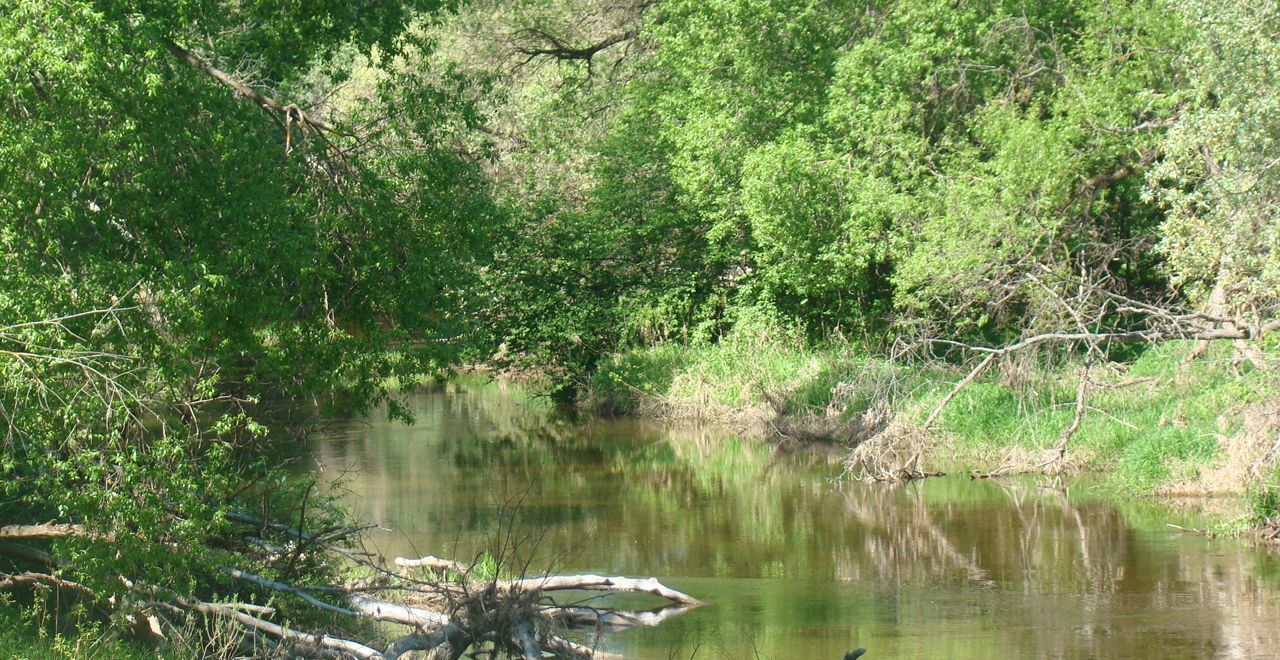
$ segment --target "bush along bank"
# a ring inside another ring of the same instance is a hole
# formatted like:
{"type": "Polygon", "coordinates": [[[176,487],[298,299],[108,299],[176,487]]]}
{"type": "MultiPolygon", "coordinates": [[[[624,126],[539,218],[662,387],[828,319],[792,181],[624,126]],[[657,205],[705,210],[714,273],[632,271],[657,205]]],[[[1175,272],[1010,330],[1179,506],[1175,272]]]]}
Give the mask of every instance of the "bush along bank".
{"type": "Polygon", "coordinates": [[[1201,351],[1191,342],[1171,341],[1150,345],[1132,360],[1087,362],[1079,356],[1056,360],[1027,353],[1003,355],[975,374],[975,364],[893,360],[868,355],[846,344],[812,349],[784,342],[731,340],[705,347],[667,344],[615,354],[590,380],[583,406],[600,413],[701,420],[788,442],[832,442],[848,447],[848,477],[880,480],[909,479],[945,472],[966,471],[979,478],[1027,473],[1095,472],[1105,474],[1103,484],[1120,494],[1158,497],[1193,496],[1245,496],[1254,528],[1274,528],[1280,517],[1277,464],[1280,400],[1275,373],[1238,359],[1228,345],[1201,351]]]}

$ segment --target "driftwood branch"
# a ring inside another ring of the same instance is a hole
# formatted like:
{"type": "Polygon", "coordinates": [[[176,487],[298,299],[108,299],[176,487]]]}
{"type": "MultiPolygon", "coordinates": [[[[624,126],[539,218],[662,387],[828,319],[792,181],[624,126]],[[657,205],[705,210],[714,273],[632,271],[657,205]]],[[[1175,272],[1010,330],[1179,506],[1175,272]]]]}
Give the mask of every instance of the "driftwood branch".
{"type": "Polygon", "coordinates": [[[543,645],[546,650],[560,657],[607,660],[617,660],[623,656],[578,644],[560,637],[553,636],[544,641],[543,645]]]}
{"type": "Polygon", "coordinates": [[[229,567],[224,566],[219,568],[226,574],[234,578],[256,584],[265,588],[290,594],[296,596],[311,605],[320,609],[349,616],[358,616],[357,612],[328,603],[319,599],[300,588],[283,583],[267,579],[257,575],[229,567]]]}
{"type": "MultiPolygon", "coordinates": [[[[148,622],[152,631],[159,635],[161,622],[148,612],[182,616],[205,615],[232,621],[248,635],[277,640],[283,646],[314,650],[316,656],[366,659],[399,657],[410,651],[434,649],[447,643],[455,659],[476,643],[493,644],[493,650],[512,652],[530,659],[549,653],[558,657],[591,658],[617,657],[546,632],[561,627],[589,626],[596,630],[658,624],[701,604],[696,598],[662,584],[658,579],[591,575],[559,575],[495,581],[471,581],[468,568],[456,562],[429,557],[396,560],[397,566],[446,568],[455,574],[427,580],[389,571],[383,563],[351,552],[345,555],[380,575],[375,581],[340,585],[298,586],[233,567],[221,566],[217,569],[234,580],[292,596],[319,610],[347,617],[366,619],[413,627],[413,633],[397,638],[382,651],[364,642],[333,635],[290,628],[269,618],[278,615],[273,607],[243,603],[215,603],[176,593],[166,588],[140,584],[122,575],[117,576],[126,589],[143,597],[125,599],[133,609],[125,612],[132,622],[148,622]],[[641,613],[540,602],[544,593],[556,591],[595,591],[619,593],[644,593],[670,600],[674,605],[641,613]],[[401,604],[373,598],[372,593],[392,590],[412,600],[401,604]],[[316,596],[324,594],[346,598],[345,604],[334,604],[316,596]],[[438,603],[444,611],[429,610],[409,603],[438,603]]],[[[50,523],[41,525],[10,525],[0,529],[0,552],[48,567],[47,571],[0,573],[0,590],[36,584],[77,591],[101,601],[89,588],[59,577],[52,569],[62,564],[45,552],[14,541],[103,537],[79,525],[50,523]]],[[[269,529],[326,550],[337,550],[325,542],[326,533],[314,533],[234,512],[228,518],[255,526],[257,533],[269,529]]]]}
{"type": "Polygon", "coordinates": [[[0,573],[0,591],[8,590],[21,585],[40,584],[78,592],[85,595],[92,596],[93,592],[87,587],[79,583],[64,579],[48,573],[28,571],[16,574],[6,574],[0,573]]]}
{"type": "Polygon", "coordinates": [[[56,539],[73,537],[82,538],[105,538],[100,535],[90,532],[85,526],[76,524],[64,524],[48,523],[50,524],[26,525],[13,525],[0,527],[0,541],[27,541],[56,539]]]}
{"type": "Polygon", "coordinates": [[[1073,419],[1069,426],[1062,431],[1059,442],[1055,450],[1054,460],[1060,462],[1065,458],[1070,440],[1080,427],[1086,408],[1086,396],[1090,381],[1089,377],[1090,365],[1086,364],[1078,382],[1073,419]]]}
{"type": "Polygon", "coordinates": [[[930,429],[949,403],[967,386],[971,383],[987,369],[1001,353],[991,352],[969,372],[967,376],[957,383],[952,389],[939,403],[923,424],[924,429],[930,429]]]}
{"type": "Polygon", "coordinates": [[[395,660],[412,651],[429,651],[444,644],[449,644],[451,650],[450,659],[455,659],[460,657],[469,645],[466,635],[458,626],[449,625],[441,628],[429,634],[412,634],[401,637],[390,644],[382,656],[386,660],[395,660]]]}
{"type": "Polygon", "coordinates": [[[451,624],[451,618],[444,613],[373,599],[359,594],[351,596],[350,602],[353,609],[363,616],[377,620],[422,628],[428,628],[444,626],[451,624]]]}
{"type": "Polygon", "coordinates": [[[467,574],[471,567],[455,560],[443,559],[428,555],[417,559],[398,557],[394,560],[395,565],[404,568],[413,568],[422,567],[437,571],[452,571],[462,574],[467,574]]]}
{"type": "Polygon", "coordinates": [[[179,600],[177,604],[183,608],[232,620],[249,629],[265,633],[279,639],[311,647],[336,651],[364,660],[384,659],[385,655],[364,644],[323,634],[309,633],[291,629],[285,627],[221,604],[179,600]]]}
{"type": "Polygon", "coordinates": [[[541,592],[571,590],[646,593],[685,605],[700,606],[702,602],[684,593],[665,586],[655,578],[638,579],[614,576],[610,577],[595,575],[566,575],[529,578],[499,582],[498,588],[514,591],[541,592]]]}
{"type": "Polygon", "coordinates": [[[1070,441],[1081,425],[1085,413],[1088,408],[1086,401],[1087,391],[1091,384],[1089,373],[1091,364],[1087,363],[1078,381],[1072,422],[1061,432],[1059,441],[1044,461],[1035,464],[1019,463],[1013,460],[990,472],[972,472],[971,477],[975,479],[988,479],[1043,471],[1052,466],[1061,466],[1065,460],[1070,441]]]}

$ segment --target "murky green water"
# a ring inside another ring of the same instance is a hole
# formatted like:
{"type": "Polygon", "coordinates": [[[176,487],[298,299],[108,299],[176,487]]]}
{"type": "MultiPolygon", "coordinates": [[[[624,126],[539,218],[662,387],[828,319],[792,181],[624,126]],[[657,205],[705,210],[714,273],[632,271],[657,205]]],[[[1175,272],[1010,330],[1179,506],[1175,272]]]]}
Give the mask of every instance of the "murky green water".
{"type": "Polygon", "coordinates": [[[469,559],[480,550],[514,546],[536,570],[654,576],[709,603],[659,626],[611,633],[602,646],[635,658],[840,658],[850,647],[865,646],[867,658],[1280,658],[1280,558],[1239,543],[1209,540],[1166,528],[1174,514],[1130,503],[1119,510],[1078,485],[1061,491],[1032,482],[997,483],[945,477],[901,487],[832,482],[840,470],[837,458],[819,453],[777,454],[764,444],[741,441],[721,432],[628,422],[556,424],[533,401],[497,385],[471,386],[420,395],[412,401],[419,420],[411,427],[375,420],[347,424],[312,442],[310,458],[327,478],[342,477],[357,515],[385,527],[373,538],[387,557],[428,554],[469,559]]]}

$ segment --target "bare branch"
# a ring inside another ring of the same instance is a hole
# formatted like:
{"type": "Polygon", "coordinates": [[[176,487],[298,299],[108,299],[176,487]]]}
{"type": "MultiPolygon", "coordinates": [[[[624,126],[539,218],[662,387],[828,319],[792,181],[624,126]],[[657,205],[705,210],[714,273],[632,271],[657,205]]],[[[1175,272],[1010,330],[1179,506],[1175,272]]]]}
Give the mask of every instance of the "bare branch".
{"type": "MultiPolygon", "coordinates": [[[[250,99],[266,111],[278,113],[283,117],[282,123],[287,128],[292,121],[319,131],[338,132],[333,126],[321,119],[307,114],[294,104],[284,104],[255,90],[247,84],[207,62],[168,38],[162,38],[162,42],[170,52],[183,62],[207,74],[217,81],[233,90],[236,94],[250,99]]],[[[282,118],[272,114],[273,118],[280,122],[282,118]]]]}
{"type": "Polygon", "coordinates": [[[589,61],[598,53],[614,45],[633,39],[637,35],[633,30],[612,35],[592,44],[580,47],[569,46],[554,35],[540,28],[528,28],[516,34],[533,37],[541,42],[537,45],[515,47],[516,52],[533,58],[543,56],[559,60],[574,60],[589,61]]]}

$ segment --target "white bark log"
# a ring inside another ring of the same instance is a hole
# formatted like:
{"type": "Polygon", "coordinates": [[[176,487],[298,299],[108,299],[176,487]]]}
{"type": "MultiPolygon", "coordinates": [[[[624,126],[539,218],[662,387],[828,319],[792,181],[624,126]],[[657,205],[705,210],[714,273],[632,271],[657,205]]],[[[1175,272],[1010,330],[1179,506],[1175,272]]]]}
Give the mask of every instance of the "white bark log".
{"type": "Polygon", "coordinates": [[[406,625],[422,628],[431,628],[445,626],[451,623],[450,616],[439,612],[382,601],[357,594],[351,597],[350,602],[352,607],[363,616],[381,621],[406,625]]]}
{"type": "Polygon", "coordinates": [[[580,575],[567,575],[565,576],[550,576],[513,580],[498,583],[499,588],[517,591],[552,591],[577,590],[642,593],[648,593],[681,604],[693,606],[703,605],[700,600],[664,585],[655,578],[630,578],[618,576],[580,575]]]}
{"type": "Polygon", "coordinates": [[[280,639],[316,647],[343,652],[364,660],[375,660],[383,658],[384,654],[360,643],[335,637],[292,630],[273,623],[227,607],[211,603],[187,603],[188,608],[207,614],[215,615],[230,619],[248,628],[268,634],[280,639]]]}
{"type": "Polygon", "coordinates": [[[20,540],[27,541],[73,537],[86,538],[109,538],[89,531],[83,525],[73,524],[51,524],[0,526],[0,541],[20,540]]]}
{"type": "Polygon", "coordinates": [[[260,576],[229,567],[223,566],[219,568],[225,573],[235,578],[257,584],[266,588],[291,594],[296,596],[316,607],[324,610],[351,616],[357,616],[356,612],[348,609],[336,606],[318,599],[300,588],[267,579],[260,576]]]}
{"type": "Polygon", "coordinates": [[[416,634],[407,635],[396,640],[390,645],[381,657],[385,660],[396,660],[406,653],[413,651],[429,651],[447,642],[452,648],[451,658],[456,658],[460,657],[469,644],[463,637],[462,631],[455,626],[450,625],[435,631],[428,635],[416,634]]]}

